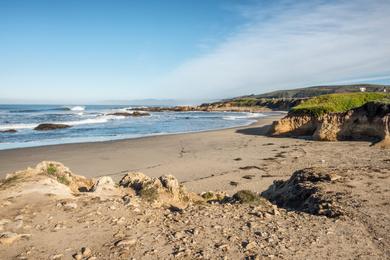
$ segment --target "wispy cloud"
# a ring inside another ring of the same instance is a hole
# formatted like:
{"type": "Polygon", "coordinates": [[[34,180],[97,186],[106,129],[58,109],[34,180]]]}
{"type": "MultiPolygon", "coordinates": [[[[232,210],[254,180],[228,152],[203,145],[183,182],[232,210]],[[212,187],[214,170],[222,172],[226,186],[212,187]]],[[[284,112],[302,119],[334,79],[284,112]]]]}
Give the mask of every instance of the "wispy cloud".
{"type": "Polygon", "coordinates": [[[236,10],[249,19],[239,32],[232,35],[210,52],[200,57],[188,61],[177,68],[164,78],[160,79],[158,84],[166,89],[165,97],[176,96],[200,98],[209,97],[222,97],[261,92],[275,89],[296,87],[346,81],[351,82],[355,79],[370,78],[385,78],[390,75],[390,2],[386,0],[358,1],[307,1],[297,4],[292,1],[283,1],[271,6],[265,6],[259,3],[253,6],[241,6],[236,10]]]}

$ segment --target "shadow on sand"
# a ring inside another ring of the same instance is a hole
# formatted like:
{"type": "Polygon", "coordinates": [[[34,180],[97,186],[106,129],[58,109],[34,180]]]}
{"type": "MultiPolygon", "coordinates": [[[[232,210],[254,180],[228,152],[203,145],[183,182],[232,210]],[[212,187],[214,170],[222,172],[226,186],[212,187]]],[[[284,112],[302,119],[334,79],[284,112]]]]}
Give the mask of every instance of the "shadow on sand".
{"type": "Polygon", "coordinates": [[[236,133],[247,135],[251,135],[266,136],[270,136],[269,134],[270,128],[271,130],[271,125],[265,125],[265,126],[240,129],[236,130],[236,133]]]}

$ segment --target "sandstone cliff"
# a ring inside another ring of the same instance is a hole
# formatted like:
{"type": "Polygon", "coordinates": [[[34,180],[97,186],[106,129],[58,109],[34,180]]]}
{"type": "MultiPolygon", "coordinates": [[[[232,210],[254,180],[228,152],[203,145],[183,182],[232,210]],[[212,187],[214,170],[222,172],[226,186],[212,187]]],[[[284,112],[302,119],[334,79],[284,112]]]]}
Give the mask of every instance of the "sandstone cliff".
{"type": "Polygon", "coordinates": [[[369,140],[378,141],[379,146],[390,147],[390,104],[386,103],[370,102],[358,108],[340,113],[327,113],[323,115],[317,116],[304,113],[297,113],[291,112],[284,118],[274,123],[271,130],[271,135],[311,136],[315,140],[327,141],[348,140],[369,140]]]}

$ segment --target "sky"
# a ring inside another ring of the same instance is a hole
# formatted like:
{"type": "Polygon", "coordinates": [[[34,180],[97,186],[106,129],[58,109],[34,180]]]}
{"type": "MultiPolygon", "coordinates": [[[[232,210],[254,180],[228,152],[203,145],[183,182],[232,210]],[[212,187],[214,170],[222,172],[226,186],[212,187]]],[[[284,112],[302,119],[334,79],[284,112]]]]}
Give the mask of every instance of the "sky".
{"type": "Polygon", "coordinates": [[[309,1],[273,0],[167,0],[163,1],[87,0],[0,0],[0,103],[105,103],[144,99],[212,100],[242,95],[262,93],[275,90],[327,84],[371,83],[390,84],[390,0],[369,0],[332,1],[314,0],[309,1]]]}

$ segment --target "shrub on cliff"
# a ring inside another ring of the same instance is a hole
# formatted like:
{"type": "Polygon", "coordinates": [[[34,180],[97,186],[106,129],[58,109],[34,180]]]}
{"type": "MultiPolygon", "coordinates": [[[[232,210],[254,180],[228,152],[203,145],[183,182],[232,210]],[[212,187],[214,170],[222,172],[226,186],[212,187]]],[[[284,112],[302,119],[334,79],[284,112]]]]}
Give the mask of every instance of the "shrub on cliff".
{"type": "Polygon", "coordinates": [[[344,112],[352,109],[357,108],[362,106],[368,102],[373,101],[381,101],[390,100],[390,94],[382,93],[341,93],[324,95],[312,98],[305,101],[299,105],[292,108],[290,113],[297,114],[309,114],[315,116],[319,116],[331,112],[344,112]]]}

